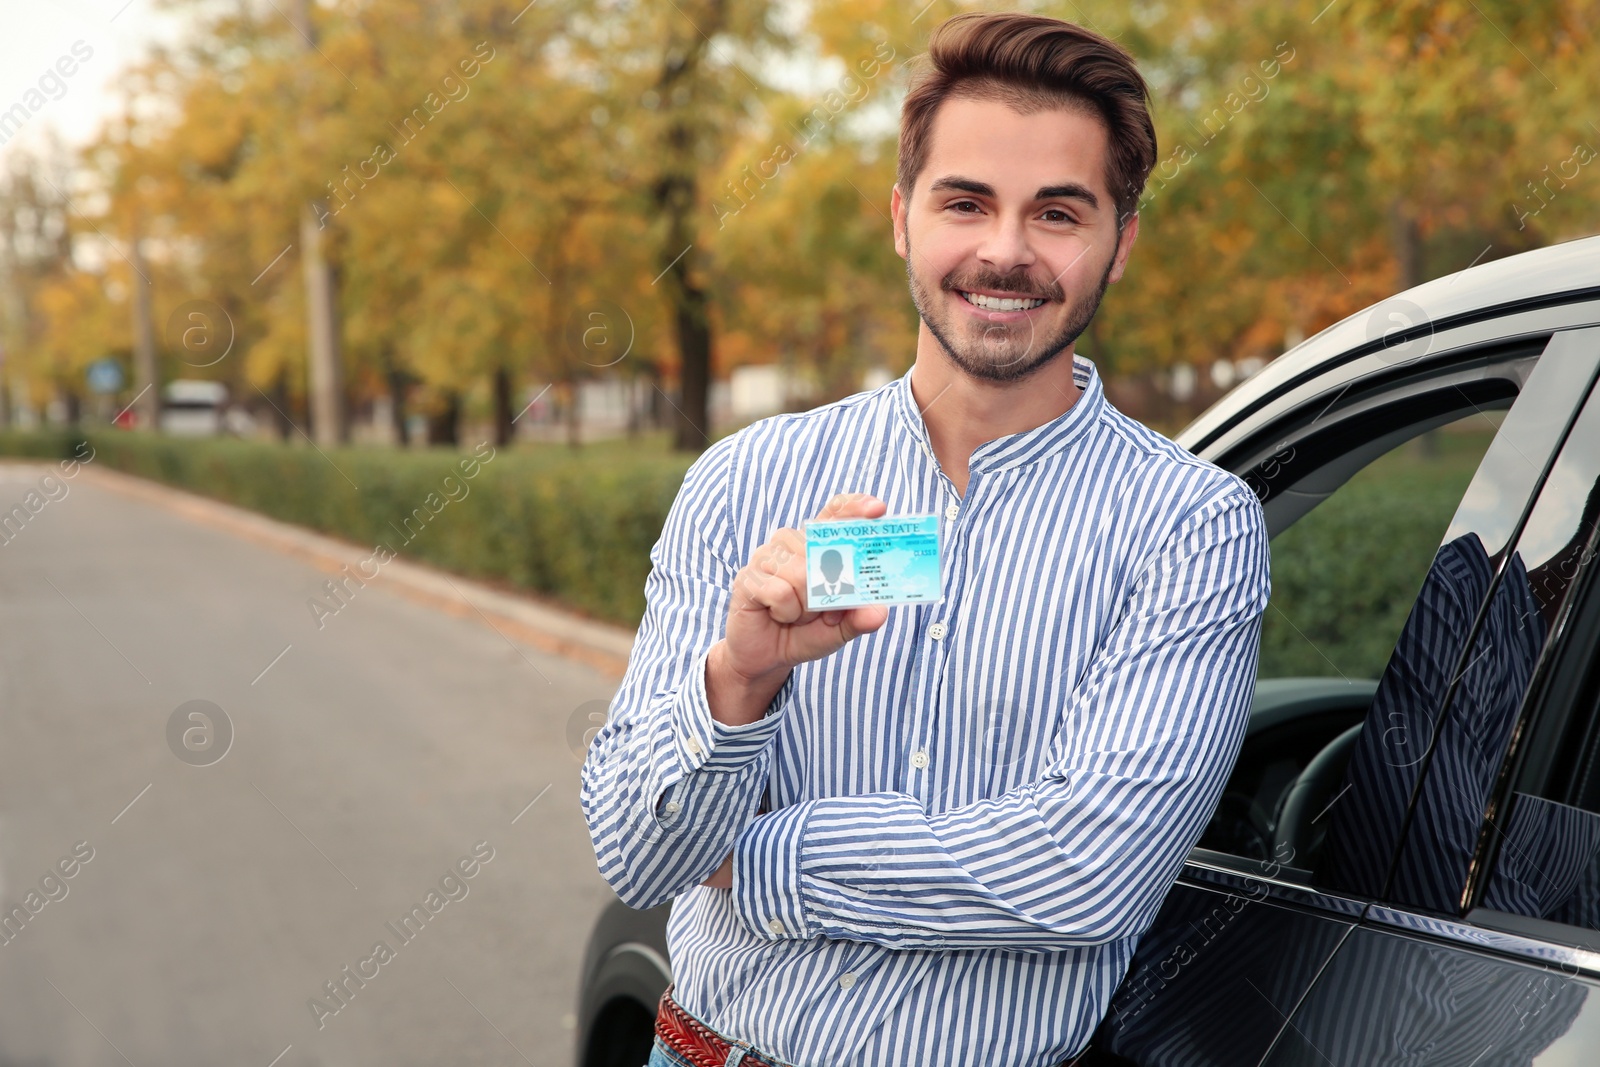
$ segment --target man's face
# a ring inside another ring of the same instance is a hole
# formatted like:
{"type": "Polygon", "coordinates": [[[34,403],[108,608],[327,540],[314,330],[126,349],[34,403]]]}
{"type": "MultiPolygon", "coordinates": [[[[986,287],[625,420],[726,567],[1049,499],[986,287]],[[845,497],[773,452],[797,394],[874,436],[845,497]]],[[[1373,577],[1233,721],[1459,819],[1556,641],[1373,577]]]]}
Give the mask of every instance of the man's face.
{"type": "Polygon", "coordinates": [[[1021,379],[1067,351],[1090,321],[1107,285],[1120,279],[1137,231],[1137,216],[1129,220],[1118,238],[1115,205],[1106,184],[1107,134],[1099,118],[1076,110],[1047,110],[1024,117],[1002,102],[948,98],[935,115],[928,159],[908,203],[897,184],[892,195],[897,251],[906,261],[912,299],[924,323],[954,364],[975,378],[1001,382],[1021,379]],[[998,305],[990,297],[1013,301],[998,305]]]}

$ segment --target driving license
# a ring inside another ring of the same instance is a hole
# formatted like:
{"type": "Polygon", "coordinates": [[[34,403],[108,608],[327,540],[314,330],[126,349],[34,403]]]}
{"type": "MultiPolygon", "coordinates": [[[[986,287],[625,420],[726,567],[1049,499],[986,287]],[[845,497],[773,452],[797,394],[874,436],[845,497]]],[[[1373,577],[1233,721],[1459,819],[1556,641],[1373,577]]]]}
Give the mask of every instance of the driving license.
{"type": "Polygon", "coordinates": [[[816,520],[805,523],[807,609],[814,611],[843,609],[867,605],[930,602],[941,599],[939,516],[930,514],[891,516],[875,519],[816,520]]]}

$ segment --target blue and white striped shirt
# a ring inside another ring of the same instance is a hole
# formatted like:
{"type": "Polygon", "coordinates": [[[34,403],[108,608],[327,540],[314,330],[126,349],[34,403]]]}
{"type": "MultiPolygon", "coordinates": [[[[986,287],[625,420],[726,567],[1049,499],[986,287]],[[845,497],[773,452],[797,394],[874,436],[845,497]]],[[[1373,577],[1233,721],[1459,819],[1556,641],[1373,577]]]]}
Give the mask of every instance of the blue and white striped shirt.
{"type": "Polygon", "coordinates": [[[922,1065],[1038,1067],[1059,1063],[1086,1045],[1145,930],[1215,805],[1244,736],[1269,585],[1267,534],[1258,500],[1241,481],[1131,420],[1108,403],[1092,362],[1075,357],[1080,400],[1048,424],[986,442],[972,453],[964,497],[940,470],[906,376],[815,410],[765,419],[716,443],[692,465],[652,553],[646,609],[625,677],[583,766],[581,800],[604,877],[628,905],[645,908],[675,898],[668,932],[677,1001],[713,1029],[799,1067],[922,1065]],[[887,502],[887,514],[941,514],[943,600],[893,607],[883,628],[793,671],[763,720],[732,728],[711,719],[705,687],[705,654],[724,632],[734,576],[778,527],[798,527],[838,492],[869,492],[887,502]],[[733,850],[733,891],[700,886],[733,850]]]}

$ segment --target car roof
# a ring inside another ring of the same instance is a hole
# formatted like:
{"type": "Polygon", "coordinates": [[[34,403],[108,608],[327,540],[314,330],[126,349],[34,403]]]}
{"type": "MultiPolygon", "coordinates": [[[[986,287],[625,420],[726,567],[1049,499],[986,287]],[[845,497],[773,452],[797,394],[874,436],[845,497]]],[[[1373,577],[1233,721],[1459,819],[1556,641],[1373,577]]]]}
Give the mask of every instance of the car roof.
{"type": "Polygon", "coordinates": [[[1198,453],[1240,419],[1323,368],[1440,329],[1519,310],[1600,295],[1600,235],[1566,242],[1496,260],[1421,284],[1341,320],[1289,350],[1227,394],[1176,436],[1177,443],[1198,453]]]}

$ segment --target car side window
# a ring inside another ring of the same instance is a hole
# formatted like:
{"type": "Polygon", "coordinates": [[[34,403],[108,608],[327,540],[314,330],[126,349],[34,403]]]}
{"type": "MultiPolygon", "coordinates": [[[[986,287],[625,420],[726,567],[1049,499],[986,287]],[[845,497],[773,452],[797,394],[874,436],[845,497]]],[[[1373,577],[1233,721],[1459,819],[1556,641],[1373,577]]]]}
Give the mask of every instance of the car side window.
{"type": "Polygon", "coordinates": [[[1199,847],[1265,861],[1274,857],[1292,868],[1304,866],[1305,856],[1274,848],[1287,805],[1311,799],[1295,787],[1314,755],[1363,722],[1382,673],[1451,518],[1500,425],[1502,410],[1475,412],[1415,437],[1376,458],[1271,541],[1272,596],[1264,617],[1252,725],[1222,799],[1199,847]]]}
{"type": "MultiPolygon", "coordinates": [[[[1466,402],[1467,415],[1374,460],[1273,540],[1273,602],[1264,621],[1261,666],[1250,732],[1226,793],[1200,847],[1260,859],[1264,849],[1284,877],[1354,898],[1382,898],[1419,782],[1428,768],[1439,710],[1455,697],[1459,670],[1501,670],[1503,663],[1464,662],[1466,652],[1533,493],[1600,361],[1592,355],[1566,358],[1571,342],[1557,336],[1537,359],[1503,418],[1479,402],[1466,402]]],[[[1478,817],[1464,834],[1469,855],[1478,817]]],[[[1314,486],[1321,473],[1312,470],[1299,481],[1314,486]]],[[[1484,755],[1497,768],[1498,754],[1484,755]]]]}
{"type": "Polygon", "coordinates": [[[1553,335],[1476,473],[1424,581],[1350,755],[1338,801],[1332,808],[1318,872],[1320,883],[1348,894],[1458,915],[1466,873],[1475,850],[1484,807],[1498,773],[1522,697],[1543,644],[1547,626],[1529,589],[1523,520],[1600,365],[1600,354],[1585,331],[1553,335]]]}
{"type": "MultiPolygon", "coordinates": [[[[1507,604],[1504,633],[1488,632],[1496,616],[1492,612],[1475,644],[1484,659],[1505,665],[1499,678],[1470,671],[1462,676],[1463,708],[1473,711],[1494,701],[1521,703],[1547,644],[1577,604],[1570,603],[1600,545],[1600,395],[1591,395],[1553,467],[1503,572],[1496,600],[1507,604]],[[1525,667],[1520,658],[1533,657],[1535,665],[1525,667]]],[[[1565,757],[1556,759],[1556,771],[1537,787],[1520,781],[1503,812],[1493,811],[1482,821],[1480,851],[1493,856],[1481,899],[1482,907],[1600,931],[1600,754],[1594,732],[1594,690],[1589,689],[1584,707],[1549,707],[1548,714],[1580,730],[1565,757]]],[[[1456,734],[1484,733],[1484,727],[1465,715],[1444,722],[1440,748],[1443,758],[1451,761],[1462,746],[1456,734]]],[[[1431,771],[1425,798],[1437,793],[1446,800],[1464,787],[1447,781],[1452,767],[1445,761],[1442,771],[1431,771]]],[[[1582,661],[1595,664],[1593,638],[1579,631],[1571,639],[1588,645],[1569,650],[1582,661]]],[[[1453,856],[1444,889],[1461,891],[1462,857],[1453,856]]],[[[1600,347],[1600,330],[1583,331],[1600,347]]]]}

